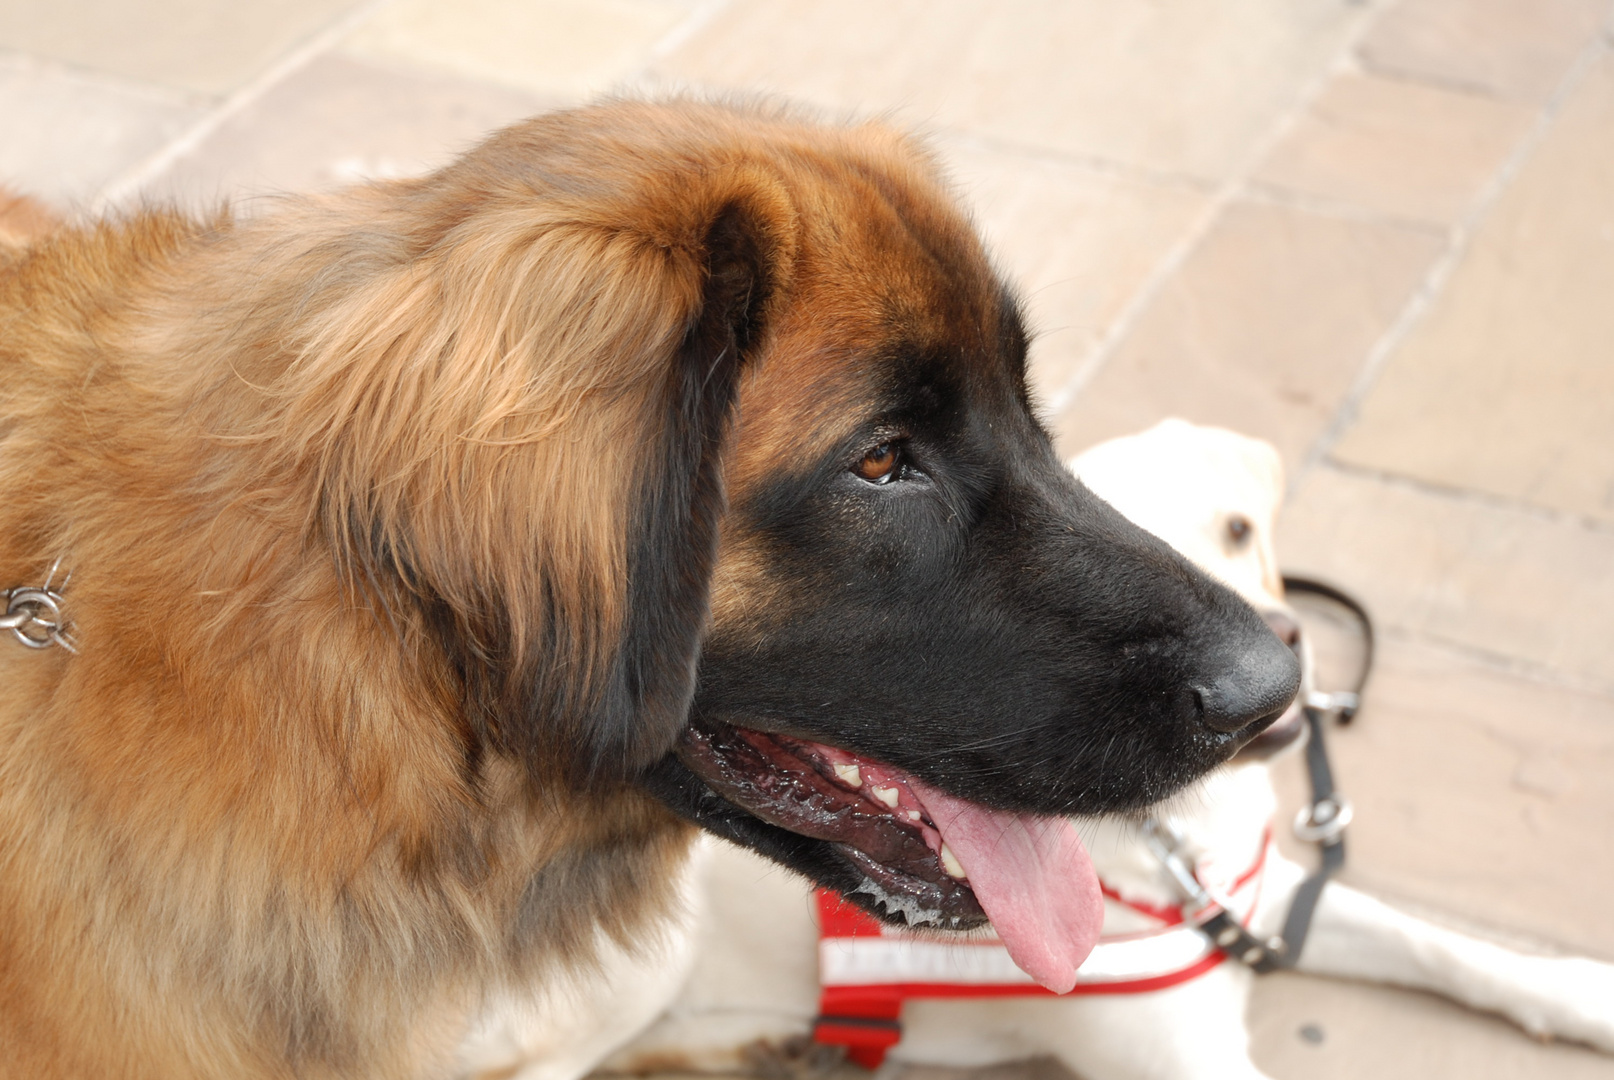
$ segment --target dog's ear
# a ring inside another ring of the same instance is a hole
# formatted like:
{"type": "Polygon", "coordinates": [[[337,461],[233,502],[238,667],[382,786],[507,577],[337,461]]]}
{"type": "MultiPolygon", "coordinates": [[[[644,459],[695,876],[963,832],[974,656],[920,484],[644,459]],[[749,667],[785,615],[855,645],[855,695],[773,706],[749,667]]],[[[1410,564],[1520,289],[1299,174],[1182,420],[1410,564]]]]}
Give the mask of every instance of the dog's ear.
{"type": "Polygon", "coordinates": [[[312,415],[281,417],[319,481],[318,514],[351,587],[381,599],[406,637],[439,643],[464,688],[466,737],[552,778],[629,775],[661,758],[678,738],[692,698],[725,499],[722,458],[740,377],[759,342],[792,255],[789,199],[771,177],[731,170],[690,190],[652,192],[639,202],[499,201],[446,226],[426,256],[413,258],[318,322],[288,376],[312,415]]]}
{"type": "Polygon", "coordinates": [[[628,592],[620,642],[593,716],[573,735],[594,767],[644,769],[669,751],[685,723],[694,691],[700,644],[707,623],[710,583],[717,556],[719,522],[726,505],[721,463],[740,371],[763,330],[763,312],[776,290],[780,254],[774,218],[750,199],[722,204],[705,231],[700,302],[670,361],[660,423],[654,424],[636,494],[631,503],[627,550],[628,592]]]}

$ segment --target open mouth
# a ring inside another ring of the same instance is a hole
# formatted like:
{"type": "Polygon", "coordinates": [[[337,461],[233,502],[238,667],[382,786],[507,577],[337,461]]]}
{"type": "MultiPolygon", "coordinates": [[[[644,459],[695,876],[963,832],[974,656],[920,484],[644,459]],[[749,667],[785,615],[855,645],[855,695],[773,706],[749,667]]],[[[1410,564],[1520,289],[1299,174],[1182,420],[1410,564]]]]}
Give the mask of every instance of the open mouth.
{"type": "Polygon", "coordinates": [[[1052,990],[1067,992],[1075,983],[1075,971],[1096,942],[1104,909],[1095,872],[1072,824],[1064,818],[999,811],[948,794],[895,767],[840,749],[783,735],[699,720],[688,727],[676,751],[680,760],[718,796],[765,822],[827,844],[862,876],[853,898],[913,925],[959,930],[990,922],[1019,966],[1052,990]]]}
{"type": "Polygon", "coordinates": [[[758,818],[801,835],[832,843],[876,888],[870,890],[891,914],[903,914],[910,924],[966,929],[981,925],[987,919],[954,852],[947,846],[905,774],[836,748],[754,730],[710,723],[692,727],[680,748],[680,758],[717,793],[758,818]]]}

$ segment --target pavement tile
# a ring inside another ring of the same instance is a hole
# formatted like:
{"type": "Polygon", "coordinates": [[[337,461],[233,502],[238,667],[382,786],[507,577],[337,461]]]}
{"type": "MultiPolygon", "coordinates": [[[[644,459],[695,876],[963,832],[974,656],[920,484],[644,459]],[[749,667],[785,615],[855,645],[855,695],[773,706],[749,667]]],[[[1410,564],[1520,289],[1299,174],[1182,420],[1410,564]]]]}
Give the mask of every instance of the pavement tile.
{"type": "MultiPolygon", "coordinates": [[[[1330,732],[1329,749],[1338,784],[1356,806],[1343,881],[1446,923],[1478,929],[1480,933],[1614,960],[1614,925],[1607,916],[1607,895],[1614,882],[1614,851],[1605,840],[1614,826],[1614,790],[1606,781],[1614,771],[1614,697],[1527,679],[1435,644],[1391,632],[1380,643],[1380,652],[1358,721],[1330,732]]],[[[1296,754],[1277,763],[1282,821],[1305,802],[1304,762],[1296,754]]],[[[1307,866],[1315,862],[1315,849],[1294,841],[1282,830],[1283,846],[1307,866]]]]}
{"type": "Polygon", "coordinates": [[[415,175],[440,166],[496,128],[538,111],[543,103],[526,94],[437,74],[398,72],[335,54],[313,61],[232,118],[140,193],[142,198],[169,198],[194,207],[253,194],[321,190],[364,179],[415,175]]]}
{"type": "Polygon", "coordinates": [[[1349,72],[1334,79],[1256,173],[1256,182],[1314,196],[1346,202],[1376,213],[1448,225],[1456,222],[1530,129],[1536,110],[1478,95],[1457,92],[1405,80],[1349,72]]]}
{"type": "Polygon", "coordinates": [[[1330,421],[1374,343],[1385,332],[1445,243],[1437,233],[1387,224],[1318,214],[1278,205],[1241,201],[1230,206],[1200,245],[1154,299],[1093,380],[1055,424],[1064,450],[1071,453],[1101,440],[1141,429],[1169,416],[1225,426],[1273,441],[1292,468],[1330,421]]]}
{"type": "Polygon", "coordinates": [[[1609,13],[1608,0],[1404,0],[1380,17],[1360,46],[1359,56],[1370,68],[1482,90],[1503,98],[1531,104],[1544,104],[1567,72],[1576,56],[1596,35],[1609,13]]]}
{"type": "Polygon", "coordinates": [[[498,81],[566,103],[616,88],[645,67],[653,47],[697,10],[697,0],[459,0],[451,5],[435,0],[397,0],[365,23],[343,46],[358,55],[408,61],[474,78],[498,81]]]}
{"type": "Polygon", "coordinates": [[[1044,397],[1064,383],[1177,239],[1203,210],[1209,196],[1195,187],[1138,180],[1043,158],[992,150],[966,140],[942,138],[938,150],[1000,267],[1020,291],[1034,335],[1030,364],[1032,384],[1044,397]]]}
{"type": "Polygon", "coordinates": [[[1183,0],[1177,3],[1070,3],[1042,0],[739,0],[653,69],[664,78],[718,88],[775,91],[840,112],[896,111],[901,119],[963,130],[986,138],[1214,180],[1228,176],[1291,104],[1295,95],[1340,49],[1366,9],[1334,0],[1183,0]]]}
{"type": "Polygon", "coordinates": [[[1614,687],[1614,555],[1614,530],[1588,528],[1583,524],[1324,466],[1307,475],[1279,521],[1279,545],[1288,566],[1331,579],[1362,594],[1385,625],[1507,658],[1595,686],[1614,687]]]}
{"type": "Polygon", "coordinates": [[[1614,1059],[1576,1045],[1537,1043],[1503,1020],[1466,1009],[1433,995],[1280,972],[1257,979],[1249,1010],[1252,1052],[1256,1064],[1278,1080],[1475,1080],[1516,1080],[1527,1077],[1561,1080],[1609,1080],[1614,1077],[1614,1059]],[[1303,1027],[1322,1033],[1322,1042],[1312,1042],[1300,1034],[1303,1027]]]}
{"type": "MultiPolygon", "coordinates": [[[[1614,764],[1614,698],[1526,680],[1440,646],[1392,633],[1380,637],[1378,661],[1358,721],[1330,732],[1330,753],[1339,786],[1357,806],[1343,880],[1428,918],[1531,951],[1560,951],[1614,959],[1614,934],[1601,901],[1614,878],[1614,856],[1602,839],[1614,824],[1614,792],[1604,782],[1614,764]]],[[[1290,974],[1258,979],[1249,1012],[1254,1059],[1279,1079],[1381,1077],[1386,1080],[1460,1076],[1472,1080],[1533,1076],[1614,1078],[1614,1059],[1579,1047],[1537,1043],[1510,1024],[1425,994],[1290,974]],[[1300,1036],[1303,1025],[1321,1030],[1321,1043],[1300,1036]]],[[[1303,762],[1297,753],[1274,762],[1282,821],[1290,819],[1307,798],[1303,762]]],[[[1352,645],[1327,632],[1305,606],[1301,616],[1326,668],[1352,645]]],[[[1306,866],[1315,863],[1315,849],[1279,829],[1279,845],[1306,866]]],[[[1318,684],[1341,687],[1356,668],[1350,660],[1318,684]]]]}
{"type": "Polygon", "coordinates": [[[119,76],[208,96],[224,95],[251,79],[281,54],[356,6],[358,0],[277,0],[273,3],[251,3],[240,0],[71,0],[0,0],[0,46],[119,76]]]}
{"type": "Polygon", "coordinates": [[[1335,454],[1341,460],[1451,486],[1486,492],[1614,523],[1614,306],[1608,290],[1614,271],[1614,97],[1614,59],[1606,56],[1573,96],[1542,144],[1482,223],[1448,285],[1420,325],[1389,362],[1335,454]]]}
{"type": "Polygon", "coordinates": [[[95,76],[21,56],[0,56],[0,182],[62,206],[87,205],[103,187],[181,134],[201,116],[201,110],[176,94],[95,76]]]}

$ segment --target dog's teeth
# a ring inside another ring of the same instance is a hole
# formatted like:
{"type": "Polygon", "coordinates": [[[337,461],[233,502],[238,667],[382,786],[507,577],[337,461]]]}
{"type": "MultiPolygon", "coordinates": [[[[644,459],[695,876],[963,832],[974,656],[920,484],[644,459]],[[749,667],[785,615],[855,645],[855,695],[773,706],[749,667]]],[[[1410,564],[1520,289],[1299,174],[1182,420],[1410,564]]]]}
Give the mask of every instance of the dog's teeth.
{"type": "Polygon", "coordinates": [[[949,847],[944,842],[940,849],[940,858],[944,869],[948,875],[956,879],[963,880],[967,876],[963,867],[949,847]]]}
{"type": "Polygon", "coordinates": [[[871,789],[874,795],[889,807],[894,808],[898,805],[900,794],[896,787],[876,787],[871,789]]]}
{"type": "Polygon", "coordinates": [[[856,764],[835,764],[834,771],[837,779],[851,788],[857,788],[861,786],[860,767],[856,764]]]}
{"type": "Polygon", "coordinates": [[[922,819],[922,814],[916,810],[908,810],[906,813],[909,820],[917,822],[922,819]]]}

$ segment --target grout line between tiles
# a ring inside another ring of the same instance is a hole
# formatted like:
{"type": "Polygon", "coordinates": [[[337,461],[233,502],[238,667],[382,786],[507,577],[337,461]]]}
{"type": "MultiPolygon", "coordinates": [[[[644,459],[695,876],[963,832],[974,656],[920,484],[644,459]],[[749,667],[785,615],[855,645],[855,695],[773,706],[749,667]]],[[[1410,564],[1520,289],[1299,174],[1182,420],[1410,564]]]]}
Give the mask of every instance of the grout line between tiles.
{"type": "Polygon", "coordinates": [[[1373,389],[1386,362],[1422,320],[1468,250],[1478,226],[1531,157],[1555,123],[1566,101],[1587,76],[1610,45],[1600,36],[1584,48],[1509,158],[1493,175],[1463,217],[1453,226],[1447,248],[1425,275],[1423,281],[1367,355],[1353,383],[1329,423],[1290,478],[1288,492],[1291,496],[1308,473],[1325,459],[1331,459],[1334,448],[1358,418],[1363,401],[1373,389]]]}
{"type": "Polygon", "coordinates": [[[733,0],[705,0],[699,4],[682,20],[653,44],[647,52],[648,59],[639,72],[641,77],[653,62],[671,55],[710,24],[726,9],[732,5],[733,0]]]}
{"type": "Polygon", "coordinates": [[[1450,502],[1462,503],[1495,511],[1519,514],[1559,526],[1567,526],[1601,535],[1614,536],[1614,523],[1585,514],[1545,506],[1515,497],[1438,482],[1353,463],[1329,456],[1317,462],[1315,467],[1326,469],[1450,502]]]}
{"type": "Polygon", "coordinates": [[[1382,213],[1346,201],[1317,196],[1263,181],[1252,181],[1246,186],[1244,197],[1247,201],[1290,209],[1314,216],[1394,228],[1444,238],[1449,235],[1449,227],[1437,221],[1421,218],[1382,213]]]}
{"type": "Polygon", "coordinates": [[[1554,957],[1598,958],[1584,941],[1561,936],[1544,930],[1521,930],[1514,926],[1488,920],[1470,913],[1458,914],[1420,897],[1416,890],[1410,890],[1397,873],[1351,865],[1342,875],[1341,881],[1365,889],[1393,906],[1433,924],[1526,954],[1554,957]]]}
{"type": "Polygon", "coordinates": [[[610,91],[631,97],[643,95],[687,94],[702,98],[720,100],[725,96],[725,91],[678,79],[669,78],[656,69],[658,62],[671,56],[713,22],[733,4],[734,0],[702,0],[682,19],[648,47],[637,66],[614,83],[610,91]]]}
{"type": "Polygon", "coordinates": [[[1529,104],[1505,96],[1483,83],[1400,67],[1368,58],[1361,58],[1360,63],[1360,73],[1371,77],[1439,90],[1468,97],[1478,98],[1508,104],[1529,104]]]}
{"type": "Polygon", "coordinates": [[[261,98],[277,85],[329,50],[391,0],[369,0],[314,33],[284,53],[256,77],[232,93],[175,139],[103,187],[92,203],[92,209],[98,215],[120,206],[196,148],[230,119],[261,98]]]}
{"type": "MultiPolygon", "coordinates": [[[[953,146],[976,152],[1020,159],[1021,161],[1070,169],[1093,176],[1210,195],[1217,189],[1213,181],[1184,172],[1154,169],[1095,154],[1081,154],[993,136],[924,119],[902,116],[903,104],[872,111],[855,107],[837,109],[804,102],[793,102],[837,122],[856,123],[867,119],[894,119],[897,126],[916,135],[933,148],[953,146]]],[[[721,100],[735,93],[731,87],[668,77],[656,71],[652,61],[622,81],[623,88],[702,95],[721,100]]],[[[653,60],[673,51],[708,22],[720,10],[731,5],[732,0],[714,0],[711,12],[686,34],[680,26],[667,35],[678,40],[664,53],[660,44],[652,49],[653,60]]]]}
{"type": "Polygon", "coordinates": [[[135,79],[127,76],[47,57],[7,48],[0,48],[0,72],[12,71],[35,77],[42,76],[56,78],[127,97],[139,98],[151,104],[202,111],[214,106],[220,100],[215,96],[135,79]]]}
{"type": "Polygon", "coordinates": [[[1165,255],[1106,330],[1095,347],[1066,380],[1048,396],[1045,408],[1048,415],[1056,416],[1069,408],[1107,363],[1144,313],[1210,232],[1223,213],[1247,188],[1250,176],[1282,138],[1289,133],[1327,85],[1347,66],[1354,51],[1381,12],[1380,8],[1362,14],[1358,23],[1346,36],[1332,59],[1302,90],[1230,173],[1193,223],[1165,255]]]}
{"type": "Polygon", "coordinates": [[[1460,641],[1427,630],[1385,625],[1380,632],[1385,639],[1435,648],[1494,672],[1538,685],[1614,700],[1614,683],[1561,671],[1548,665],[1460,641]]]}
{"type": "Polygon", "coordinates": [[[1025,161],[1068,168],[1107,178],[1149,184],[1159,187],[1213,194],[1217,187],[1213,181],[1184,172],[1153,169],[1094,154],[1079,154],[992,136],[939,124],[924,131],[930,140],[953,144],[972,151],[1019,158],[1025,161]]]}

